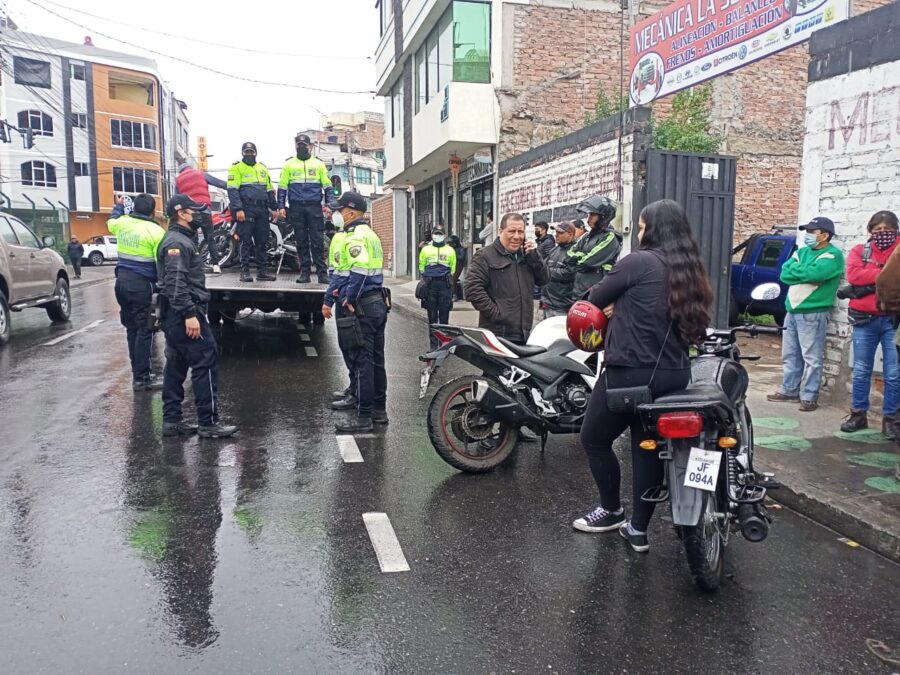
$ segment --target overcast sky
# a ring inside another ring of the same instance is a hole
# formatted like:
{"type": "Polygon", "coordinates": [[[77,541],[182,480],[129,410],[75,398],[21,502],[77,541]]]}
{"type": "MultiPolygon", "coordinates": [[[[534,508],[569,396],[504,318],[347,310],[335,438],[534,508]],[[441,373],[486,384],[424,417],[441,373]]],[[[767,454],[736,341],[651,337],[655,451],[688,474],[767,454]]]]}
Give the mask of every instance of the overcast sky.
{"type": "Polygon", "coordinates": [[[150,49],[227,72],[235,76],[344,91],[372,91],[375,87],[374,51],[378,40],[378,19],[373,0],[302,0],[290,3],[257,3],[207,2],[192,0],[158,0],[140,3],[125,3],[120,0],[88,0],[76,3],[64,0],[0,0],[0,5],[23,30],[81,44],[87,34],[98,47],[155,58],[162,75],[175,95],[188,104],[192,153],[196,153],[196,136],[207,136],[210,168],[223,175],[229,165],[240,158],[240,145],[250,139],[258,145],[260,160],[274,169],[293,153],[293,135],[300,129],[319,127],[320,112],[371,110],[384,113],[382,100],[370,94],[350,95],[314,92],[282,86],[255,84],[219,75],[143,50],[150,49]],[[190,37],[231,47],[316,56],[263,55],[193,42],[190,37]],[[185,36],[172,39],[140,28],[185,36]],[[57,13],[70,21],[50,14],[38,5],[57,13]],[[255,6],[260,8],[255,15],[246,8],[255,6]],[[82,12],[109,18],[99,19],[82,12]]]}

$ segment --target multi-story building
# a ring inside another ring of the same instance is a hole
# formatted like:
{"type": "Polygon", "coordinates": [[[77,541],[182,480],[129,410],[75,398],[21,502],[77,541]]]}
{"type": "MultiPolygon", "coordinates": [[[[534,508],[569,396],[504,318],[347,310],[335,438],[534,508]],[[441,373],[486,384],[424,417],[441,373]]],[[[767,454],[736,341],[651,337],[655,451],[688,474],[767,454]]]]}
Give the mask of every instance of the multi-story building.
{"type": "MultiPolygon", "coordinates": [[[[30,129],[34,140],[31,149],[18,142],[0,144],[0,185],[5,207],[16,211],[29,210],[33,221],[47,220],[61,213],[79,239],[103,232],[117,194],[132,196],[143,191],[157,196],[160,216],[167,192],[165,170],[175,162],[179,149],[186,158],[186,149],[177,137],[169,143],[169,118],[178,116],[172,108],[174,98],[163,86],[155,61],[95,47],[89,38],[81,45],[16,30],[4,30],[1,52],[3,75],[0,87],[0,117],[19,129],[30,129]]],[[[170,124],[177,129],[178,119],[170,124]]]]}
{"type": "Polygon", "coordinates": [[[163,152],[164,172],[167,189],[167,194],[172,194],[176,191],[175,182],[179,166],[185,163],[197,165],[190,152],[189,120],[186,112],[188,108],[187,104],[174,96],[164,86],[163,91],[163,109],[165,121],[165,141],[163,145],[163,152]]]}
{"type": "Polygon", "coordinates": [[[316,145],[315,154],[328,166],[330,174],[340,177],[343,190],[352,189],[368,197],[375,197],[384,193],[384,118],[382,114],[373,112],[342,113],[337,111],[323,118],[322,130],[306,130],[302,132],[310,135],[316,145]]]}

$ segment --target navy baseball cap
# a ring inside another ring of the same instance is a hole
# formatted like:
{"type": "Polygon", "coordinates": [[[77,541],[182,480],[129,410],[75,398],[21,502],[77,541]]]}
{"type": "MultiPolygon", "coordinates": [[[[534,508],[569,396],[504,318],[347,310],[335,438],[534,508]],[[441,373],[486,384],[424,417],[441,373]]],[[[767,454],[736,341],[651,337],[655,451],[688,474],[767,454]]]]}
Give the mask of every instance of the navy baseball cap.
{"type": "Polygon", "coordinates": [[[295,143],[304,143],[311,146],[312,142],[310,136],[306,134],[302,133],[298,133],[295,138],[295,143]]]}
{"type": "Polygon", "coordinates": [[[337,200],[327,204],[328,208],[335,210],[343,208],[350,208],[356,211],[367,212],[367,200],[360,194],[353,191],[343,192],[337,200]]]}
{"type": "Polygon", "coordinates": [[[254,153],[257,152],[257,147],[255,143],[251,142],[245,142],[242,146],[242,152],[249,150],[253,150],[254,153]]]}
{"type": "Polygon", "coordinates": [[[174,194],[168,201],[166,205],[166,213],[169,218],[174,218],[178,211],[185,209],[190,209],[194,211],[199,211],[204,209],[205,205],[193,201],[187,195],[181,194],[174,194]]]}
{"type": "Polygon", "coordinates": [[[832,220],[826,217],[821,216],[817,216],[808,223],[800,226],[799,230],[803,231],[816,229],[826,232],[832,235],[835,235],[835,226],[832,220]]]}

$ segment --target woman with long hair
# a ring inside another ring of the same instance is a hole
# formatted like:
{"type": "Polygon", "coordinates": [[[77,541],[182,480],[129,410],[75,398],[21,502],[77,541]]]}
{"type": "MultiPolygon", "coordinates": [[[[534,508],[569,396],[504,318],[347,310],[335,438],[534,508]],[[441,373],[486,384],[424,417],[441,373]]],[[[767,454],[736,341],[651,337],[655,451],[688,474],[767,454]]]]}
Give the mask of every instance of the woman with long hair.
{"type": "Polygon", "coordinates": [[[663,465],[656,452],[640,449],[639,444],[645,437],[642,425],[636,414],[612,412],[607,403],[607,390],[649,386],[654,397],[686,388],[691,378],[689,347],[703,341],[711,319],[712,289],[684,210],[673,200],[660,200],[645,207],[640,214],[639,249],[623,258],[605,278],[590,290],[588,300],[611,316],[607,332],[603,372],[591,396],[581,434],[581,441],[600,495],[600,505],[572,523],[580,531],[595,533],[618,529],[636,551],[645,552],[649,549],[646,531],[655,505],[640,499],[644,492],[663,483],[663,465]],[[620,467],[613,450],[613,442],[630,426],[633,469],[632,517],[627,519],[620,500],[620,467]]]}

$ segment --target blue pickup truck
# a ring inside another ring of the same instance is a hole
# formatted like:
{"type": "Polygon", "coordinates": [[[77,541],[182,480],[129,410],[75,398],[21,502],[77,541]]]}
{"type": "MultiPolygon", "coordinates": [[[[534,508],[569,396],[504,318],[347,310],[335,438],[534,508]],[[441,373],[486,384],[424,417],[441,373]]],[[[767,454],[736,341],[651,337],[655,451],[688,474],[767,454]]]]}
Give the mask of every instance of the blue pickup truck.
{"type": "Polygon", "coordinates": [[[733,249],[733,259],[731,271],[731,285],[730,318],[732,325],[738,323],[740,314],[747,313],[754,316],[772,314],[778,324],[782,326],[785,316],[785,299],[788,287],[779,280],[782,266],[796,249],[796,225],[775,226],[771,232],[755,234],[733,249]],[[754,287],[768,282],[776,282],[781,286],[782,292],[776,300],[766,301],[752,301],[750,294],[754,287]]]}

